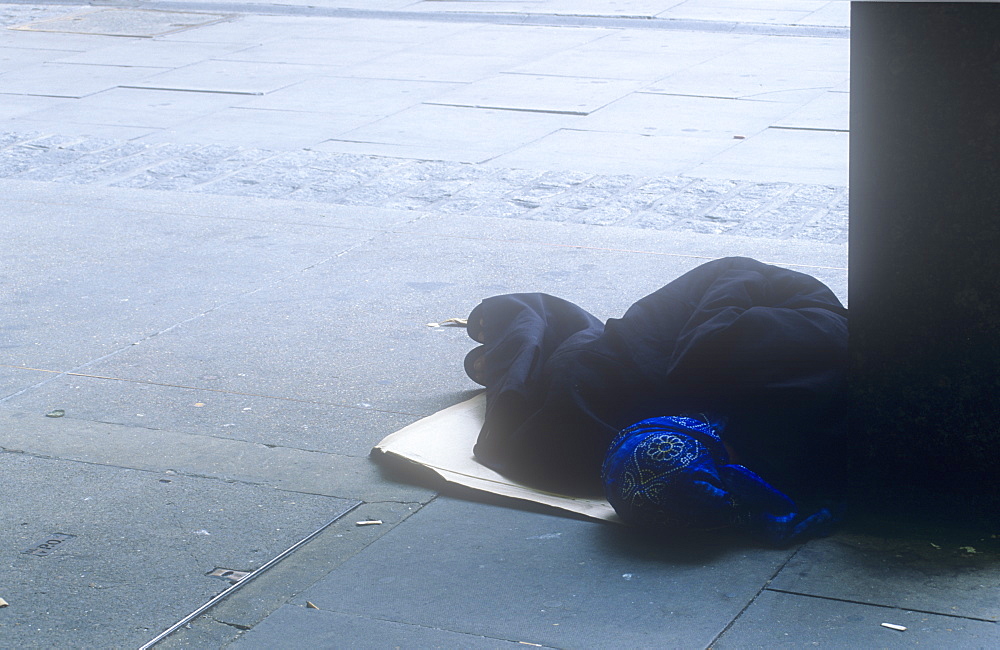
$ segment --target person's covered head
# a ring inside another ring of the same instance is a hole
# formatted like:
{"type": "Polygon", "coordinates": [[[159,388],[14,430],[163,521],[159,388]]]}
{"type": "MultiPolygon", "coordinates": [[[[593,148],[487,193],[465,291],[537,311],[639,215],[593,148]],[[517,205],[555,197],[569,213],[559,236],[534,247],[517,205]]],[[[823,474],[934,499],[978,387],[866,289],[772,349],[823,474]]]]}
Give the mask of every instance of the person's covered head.
{"type": "Polygon", "coordinates": [[[775,544],[783,544],[807,537],[826,534],[835,518],[826,508],[805,519],[799,516],[792,500],[745,467],[731,463],[729,456],[711,421],[682,416],[666,416],[642,421],[623,430],[616,438],[609,449],[602,468],[602,478],[607,499],[626,524],[664,532],[675,532],[679,529],[706,531],[729,528],[745,528],[775,544]]]}

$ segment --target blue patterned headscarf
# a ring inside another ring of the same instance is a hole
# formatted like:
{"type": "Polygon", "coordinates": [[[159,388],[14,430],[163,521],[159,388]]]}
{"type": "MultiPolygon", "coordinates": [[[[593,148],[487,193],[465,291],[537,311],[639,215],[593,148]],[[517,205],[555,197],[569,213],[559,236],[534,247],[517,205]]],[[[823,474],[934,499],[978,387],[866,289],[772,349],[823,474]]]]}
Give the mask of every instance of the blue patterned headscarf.
{"type": "Polygon", "coordinates": [[[827,534],[839,518],[825,508],[809,516],[801,516],[792,500],[744,466],[731,463],[728,453],[717,432],[724,426],[724,421],[681,416],[670,416],[648,419],[624,429],[613,442],[603,463],[602,478],[607,498],[621,518],[628,524],[666,532],[682,529],[710,530],[741,527],[775,545],[782,545],[808,538],[827,534]]]}

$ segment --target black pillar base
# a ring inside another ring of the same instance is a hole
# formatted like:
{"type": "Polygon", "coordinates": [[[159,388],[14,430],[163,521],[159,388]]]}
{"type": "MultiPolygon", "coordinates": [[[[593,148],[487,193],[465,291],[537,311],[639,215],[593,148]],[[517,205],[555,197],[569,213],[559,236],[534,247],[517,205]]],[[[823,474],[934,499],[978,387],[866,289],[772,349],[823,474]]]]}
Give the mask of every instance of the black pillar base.
{"type": "Polygon", "coordinates": [[[1000,4],[980,3],[853,2],[852,6],[850,308],[852,410],[850,439],[855,507],[889,514],[902,512],[974,525],[994,525],[1000,518],[1000,227],[1000,4]]]}

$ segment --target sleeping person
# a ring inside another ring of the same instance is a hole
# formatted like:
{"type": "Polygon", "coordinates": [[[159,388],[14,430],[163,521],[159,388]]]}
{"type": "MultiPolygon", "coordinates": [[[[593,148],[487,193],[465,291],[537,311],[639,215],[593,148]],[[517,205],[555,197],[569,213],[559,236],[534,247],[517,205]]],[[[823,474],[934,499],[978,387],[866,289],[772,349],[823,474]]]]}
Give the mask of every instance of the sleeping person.
{"type": "Polygon", "coordinates": [[[811,276],[744,258],[726,258],[703,264],[635,303],[621,318],[602,322],[573,303],[542,293],[514,294],[486,298],[468,317],[468,334],[481,345],[466,355],[466,373],[486,388],[486,418],[474,450],[478,461],[502,474],[540,488],[565,493],[591,494],[602,492],[626,523],[659,530],[743,528],[777,545],[827,533],[837,518],[833,504],[842,496],[847,349],[847,310],[827,287],[811,276]]]}

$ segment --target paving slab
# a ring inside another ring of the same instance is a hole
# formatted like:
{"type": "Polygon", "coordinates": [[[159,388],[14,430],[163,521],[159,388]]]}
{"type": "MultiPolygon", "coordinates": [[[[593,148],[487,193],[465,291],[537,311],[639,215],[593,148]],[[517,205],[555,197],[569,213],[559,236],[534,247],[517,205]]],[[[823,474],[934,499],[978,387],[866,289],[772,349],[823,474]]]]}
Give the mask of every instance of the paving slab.
{"type": "Polygon", "coordinates": [[[302,607],[309,601],[323,611],[505,640],[558,647],[603,647],[615,645],[634,647],[706,647],[753,598],[762,584],[787,558],[792,551],[748,550],[710,544],[674,546],[632,536],[624,528],[439,497],[412,517],[291,601],[302,607]]]}
{"type": "Polygon", "coordinates": [[[26,66],[42,63],[66,54],[64,51],[25,48],[19,47],[6,47],[0,46],[0,68],[6,73],[26,66]]]}
{"type": "Polygon", "coordinates": [[[5,93],[60,97],[79,98],[121,85],[134,84],[163,72],[164,67],[134,67],[103,65],[90,65],[83,67],[73,64],[44,63],[36,65],[23,67],[0,75],[5,93]]]}
{"type": "Polygon", "coordinates": [[[0,104],[0,120],[28,115],[37,111],[41,111],[59,106],[67,102],[66,98],[18,95],[4,95],[3,100],[0,104]]]}
{"type": "MultiPolygon", "coordinates": [[[[27,327],[10,333],[7,362],[30,367],[64,370],[127,347],[188,320],[195,319],[234,298],[331,257],[370,236],[363,231],[244,220],[252,211],[241,205],[243,220],[196,216],[167,215],[151,211],[78,205],[67,199],[72,193],[47,199],[11,196],[2,206],[4,237],[12,252],[5,268],[17,288],[6,300],[7,321],[27,327]],[[94,277],[101,277],[100,286],[94,286],[94,277]],[[66,337],[67,327],[74,335],[66,337]]],[[[355,218],[350,224],[360,228],[366,222],[355,218]]]]}
{"type": "Polygon", "coordinates": [[[141,138],[141,142],[156,143],[180,143],[197,144],[216,143],[225,145],[284,151],[301,149],[313,146],[367,125],[377,118],[356,114],[258,109],[237,106],[219,110],[207,115],[191,118],[167,131],[160,131],[141,138]]]}
{"type": "Polygon", "coordinates": [[[638,174],[650,176],[674,176],[687,173],[697,168],[700,163],[734,146],[735,142],[731,136],[717,135],[712,137],[613,133],[569,127],[561,129],[492,159],[489,164],[510,167],[546,170],[581,171],[603,174],[638,174]]]}
{"type": "Polygon", "coordinates": [[[692,168],[689,173],[693,176],[715,178],[819,184],[845,187],[847,183],[849,134],[845,132],[770,128],[754,136],[692,168]]]}
{"type": "Polygon", "coordinates": [[[771,589],[924,612],[994,621],[1000,620],[1000,550],[995,539],[956,531],[939,531],[933,537],[925,532],[920,534],[881,536],[870,534],[842,534],[833,538],[813,541],[804,546],[770,584],[771,589]]]}
{"type": "MultiPolygon", "coordinates": [[[[392,43],[404,43],[415,44],[432,42],[440,38],[476,28],[474,23],[457,22],[406,20],[387,20],[376,18],[352,18],[343,23],[345,27],[340,36],[346,40],[375,41],[384,41],[392,43]]],[[[372,3],[358,0],[358,4],[366,8],[373,8],[372,3]]],[[[339,2],[340,7],[349,7],[345,2],[339,2]]],[[[402,0],[401,5],[409,4],[406,0],[402,0]]]]}
{"type": "Polygon", "coordinates": [[[849,132],[849,92],[828,91],[806,104],[773,123],[773,126],[779,126],[784,128],[840,131],[849,132]]]}
{"type": "Polygon", "coordinates": [[[674,56],[696,56],[699,62],[705,62],[727,54],[736,48],[758,41],[762,36],[745,34],[734,34],[720,31],[619,29],[610,31],[609,35],[569,50],[576,52],[600,51],[613,53],[655,55],[654,60],[664,59],[668,65],[674,56]]]}
{"type": "Polygon", "coordinates": [[[468,162],[480,162],[501,155],[564,127],[577,116],[568,115],[534,114],[522,112],[459,107],[423,105],[411,108],[312,147],[315,151],[331,151],[349,153],[361,152],[401,157],[468,162]]]}
{"type": "Polygon", "coordinates": [[[797,104],[671,95],[638,92],[625,97],[590,114],[580,123],[583,130],[691,137],[696,136],[733,138],[737,136],[748,136],[761,132],[797,108],[797,104]]]}
{"type": "Polygon", "coordinates": [[[46,50],[56,50],[68,53],[73,52],[81,52],[102,47],[121,44],[123,40],[119,37],[82,34],[63,34],[40,32],[29,32],[7,29],[0,29],[0,45],[22,48],[46,50]]]}
{"type": "Polygon", "coordinates": [[[312,65],[213,60],[198,63],[153,75],[148,75],[140,82],[127,84],[131,87],[155,89],[259,95],[293,84],[310,76],[333,70],[333,68],[322,64],[312,65]]]}
{"type": "Polygon", "coordinates": [[[524,74],[504,74],[470,84],[452,92],[436,97],[433,104],[471,107],[574,114],[588,114],[610,103],[627,95],[639,87],[638,83],[630,80],[528,75],[524,74]]]}
{"type": "MultiPolygon", "coordinates": [[[[71,409],[69,416],[50,417],[40,412],[1,408],[0,416],[5,428],[0,433],[0,446],[5,450],[49,458],[158,473],[172,473],[259,486],[271,489],[373,502],[388,501],[415,503],[428,501],[435,494],[427,488],[385,479],[386,473],[368,458],[310,451],[231,439],[204,431],[198,434],[104,423],[73,418],[71,409]]],[[[395,422],[389,420],[377,424],[384,436],[392,432],[395,422]]],[[[337,431],[331,428],[330,435],[338,435],[337,431]]]]}
{"type": "Polygon", "coordinates": [[[177,126],[247,100],[247,97],[210,93],[195,93],[164,90],[153,90],[130,88],[113,88],[70,102],[62,102],[53,107],[21,113],[21,119],[38,124],[40,128],[57,124],[95,124],[162,129],[177,126]]]}
{"type": "Polygon", "coordinates": [[[4,598],[7,602],[0,625],[5,644],[33,646],[38,643],[98,647],[136,647],[227,587],[227,581],[205,575],[217,568],[253,570],[352,505],[348,500],[277,491],[176,474],[152,473],[1,452],[6,495],[1,508],[5,525],[0,535],[5,552],[4,598]]]}
{"type": "Polygon", "coordinates": [[[613,33],[611,29],[578,27],[571,29],[565,29],[560,27],[517,25],[478,25],[472,29],[464,30],[429,42],[421,49],[426,52],[444,54],[455,52],[475,52],[481,54],[507,54],[527,60],[539,58],[560,50],[581,45],[598,39],[613,33]]]}
{"type": "Polygon", "coordinates": [[[47,379],[52,381],[3,402],[6,408],[43,414],[58,409],[65,411],[67,417],[145,428],[214,436],[226,440],[365,458],[375,444],[388,434],[413,422],[426,413],[402,413],[355,405],[337,404],[332,397],[326,400],[295,398],[293,381],[283,395],[246,394],[209,387],[220,382],[217,375],[192,377],[192,387],[171,386],[117,378],[73,375],[56,378],[50,374],[21,371],[20,375],[11,377],[4,395],[28,388],[47,379]]]}
{"type": "Polygon", "coordinates": [[[268,63],[321,64],[325,66],[350,66],[407,48],[407,44],[383,41],[341,40],[318,36],[313,38],[302,37],[273,40],[264,44],[217,57],[223,60],[268,63]]]}
{"type": "Polygon", "coordinates": [[[723,635],[713,644],[712,648],[762,648],[810,646],[888,648],[932,647],[941,648],[988,648],[1000,643],[1000,628],[994,623],[895,608],[877,607],[857,603],[764,591],[723,635]],[[903,626],[905,630],[886,628],[881,623],[903,626]]]}
{"type": "Polygon", "coordinates": [[[51,61],[61,63],[104,65],[121,65],[125,64],[135,66],[160,67],[169,60],[170,67],[179,67],[204,61],[247,48],[247,44],[229,43],[182,42],[157,39],[130,39],[125,42],[121,42],[72,54],[61,53],[57,58],[49,57],[51,61]]]}
{"type": "Polygon", "coordinates": [[[353,648],[418,647],[449,648],[524,648],[521,644],[511,641],[504,641],[471,634],[459,633],[422,626],[378,620],[363,616],[343,614],[295,605],[285,605],[227,647],[269,649],[290,643],[302,647],[333,647],[349,638],[353,648]]]}
{"type": "Polygon", "coordinates": [[[505,71],[511,73],[587,78],[631,80],[649,83],[702,61],[705,55],[694,52],[657,51],[655,57],[643,56],[635,51],[615,49],[604,44],[606,37],[586,45],[563,51],[505,71]]]}
{"type": "Polygon", "coordinates": [[[406,51],[379,57],[371,61],[346,68],[336,72],[341,76],[374,79],[389,79],[434,82],[469,83],[492,76],[506,69],[523,63],[527,59],[508,53],[480,53],[479,49],[469,50],[460,50],[444,53],[428,52],[422,48],[412,51],[406,51]]]}
{"type": "Polygon", "coordinates": [[[312,78],[247,101],[243,106],[250,108],[339,113],[365,116],[372,121],[411,107],[444,94],[458,87],[455,83],[424,81],[330,77],[312,78]]]}

